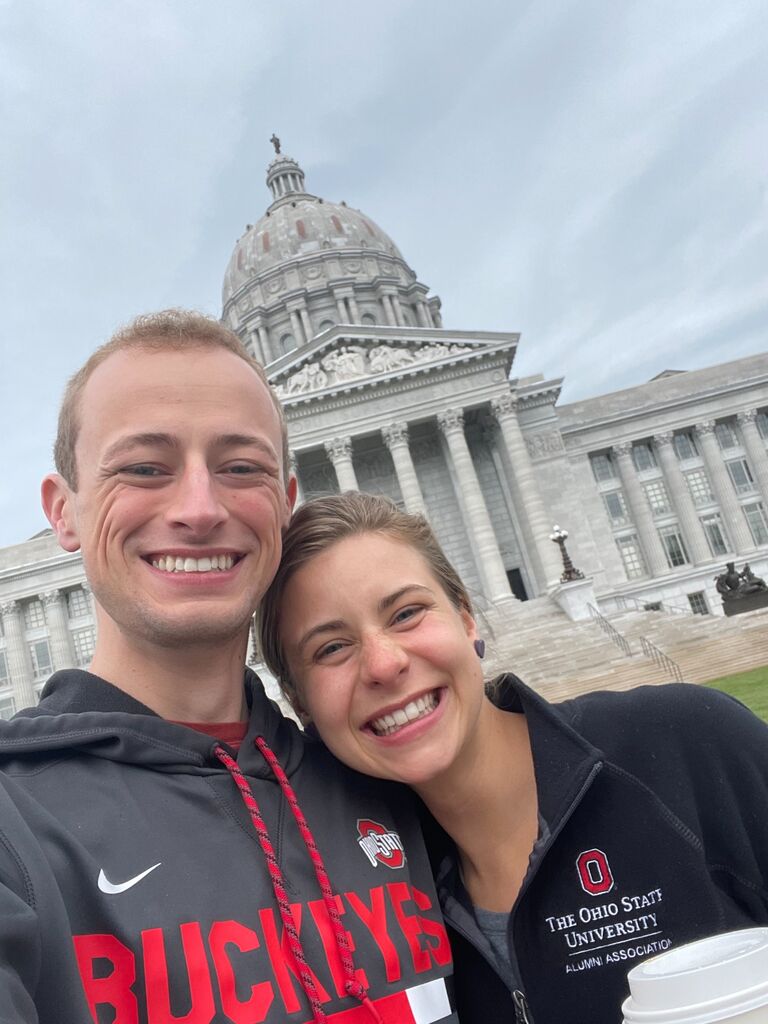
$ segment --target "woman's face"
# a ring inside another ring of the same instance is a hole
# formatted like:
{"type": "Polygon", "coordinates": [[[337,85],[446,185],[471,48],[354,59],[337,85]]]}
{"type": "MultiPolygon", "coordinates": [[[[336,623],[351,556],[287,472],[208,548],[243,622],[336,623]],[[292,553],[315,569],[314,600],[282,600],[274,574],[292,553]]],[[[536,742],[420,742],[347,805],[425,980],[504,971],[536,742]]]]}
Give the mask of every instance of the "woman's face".
{"type": "Polygon", "coordinates": [[[455,608],[418,550],[401,541],[376,533],[367,533],[341,540],[302,567],[290,580],[284,592],[280,617],[282,643],[301,703],[334,754],[351,767],[368,774],[417,786],[434,780],[455,764],[470,747],[484,701],[482,670],[472,643],[477,636],[475,623],[469,613],[455,608]]]}

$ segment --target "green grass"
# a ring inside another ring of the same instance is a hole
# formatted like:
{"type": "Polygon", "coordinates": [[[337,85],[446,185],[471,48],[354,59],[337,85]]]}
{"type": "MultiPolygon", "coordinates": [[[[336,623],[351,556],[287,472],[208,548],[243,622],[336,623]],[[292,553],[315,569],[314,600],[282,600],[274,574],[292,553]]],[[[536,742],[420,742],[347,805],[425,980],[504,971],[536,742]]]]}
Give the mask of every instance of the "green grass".
{"type": "Polygon", "coordinates": [[[705,685],[724,691],[736,697],[766,721],[768,721],[768,666],[739,673],[709,681],[705,685]]]}

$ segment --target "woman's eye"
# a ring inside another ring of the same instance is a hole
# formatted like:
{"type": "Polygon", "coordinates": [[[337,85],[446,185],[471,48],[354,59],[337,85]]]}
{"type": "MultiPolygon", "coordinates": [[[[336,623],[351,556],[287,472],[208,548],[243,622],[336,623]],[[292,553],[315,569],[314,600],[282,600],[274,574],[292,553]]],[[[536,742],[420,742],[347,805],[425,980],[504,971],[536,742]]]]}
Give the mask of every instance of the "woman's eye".
{"type": "Polygon", "coordinates": [[[424,610],[423,606],[409,606],[398,611],[393,618],[394,624],[406,622],[418,615],[418,614],[424,610]]]}
{"type": "Polygon", "coordinates": [[[321,659],[334,654],[343,648],[343,644],[339,641],[327,644],[318,651],[316,657],[321,659]]]}

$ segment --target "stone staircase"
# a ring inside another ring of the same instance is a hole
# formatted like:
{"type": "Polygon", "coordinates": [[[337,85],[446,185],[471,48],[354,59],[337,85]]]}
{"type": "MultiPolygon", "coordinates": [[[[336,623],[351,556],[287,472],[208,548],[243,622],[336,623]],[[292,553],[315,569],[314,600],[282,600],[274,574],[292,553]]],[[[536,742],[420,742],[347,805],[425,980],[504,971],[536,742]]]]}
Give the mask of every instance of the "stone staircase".
{"type": "Polygon", "coordinates": [[[768,609],[729,618],[641,611],[622,612],[607,616],[610,623],[630,645],[631,655],[627,657],[593,619],[574,623],[548,598],[538,598],[507,609],[494,608],[478,615],[480,627],[488,642],[487,676],[510,669],[549,699],[555,700],[596,689],[628,689],[636,685],[672,682],[672,674],[642,653],[640,637],[645,637],[680,666],[684,681],[700,683],[735,672],[768,665],[768,609]]]}

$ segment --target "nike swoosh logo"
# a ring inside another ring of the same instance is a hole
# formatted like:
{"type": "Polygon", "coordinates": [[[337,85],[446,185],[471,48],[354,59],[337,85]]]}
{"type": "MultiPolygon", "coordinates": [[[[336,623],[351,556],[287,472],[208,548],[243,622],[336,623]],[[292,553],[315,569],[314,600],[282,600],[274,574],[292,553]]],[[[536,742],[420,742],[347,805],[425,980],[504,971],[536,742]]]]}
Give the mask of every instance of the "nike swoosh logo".
{"type": "Polygon", "coordinates": [[[161,865],[161,861],[125,882],[115,884],[109,881],[102,869],[100,870],[97,883],[99,890],[106,894],[118,894],[126,891],[138,883],[154,870],[161,865]]]}

